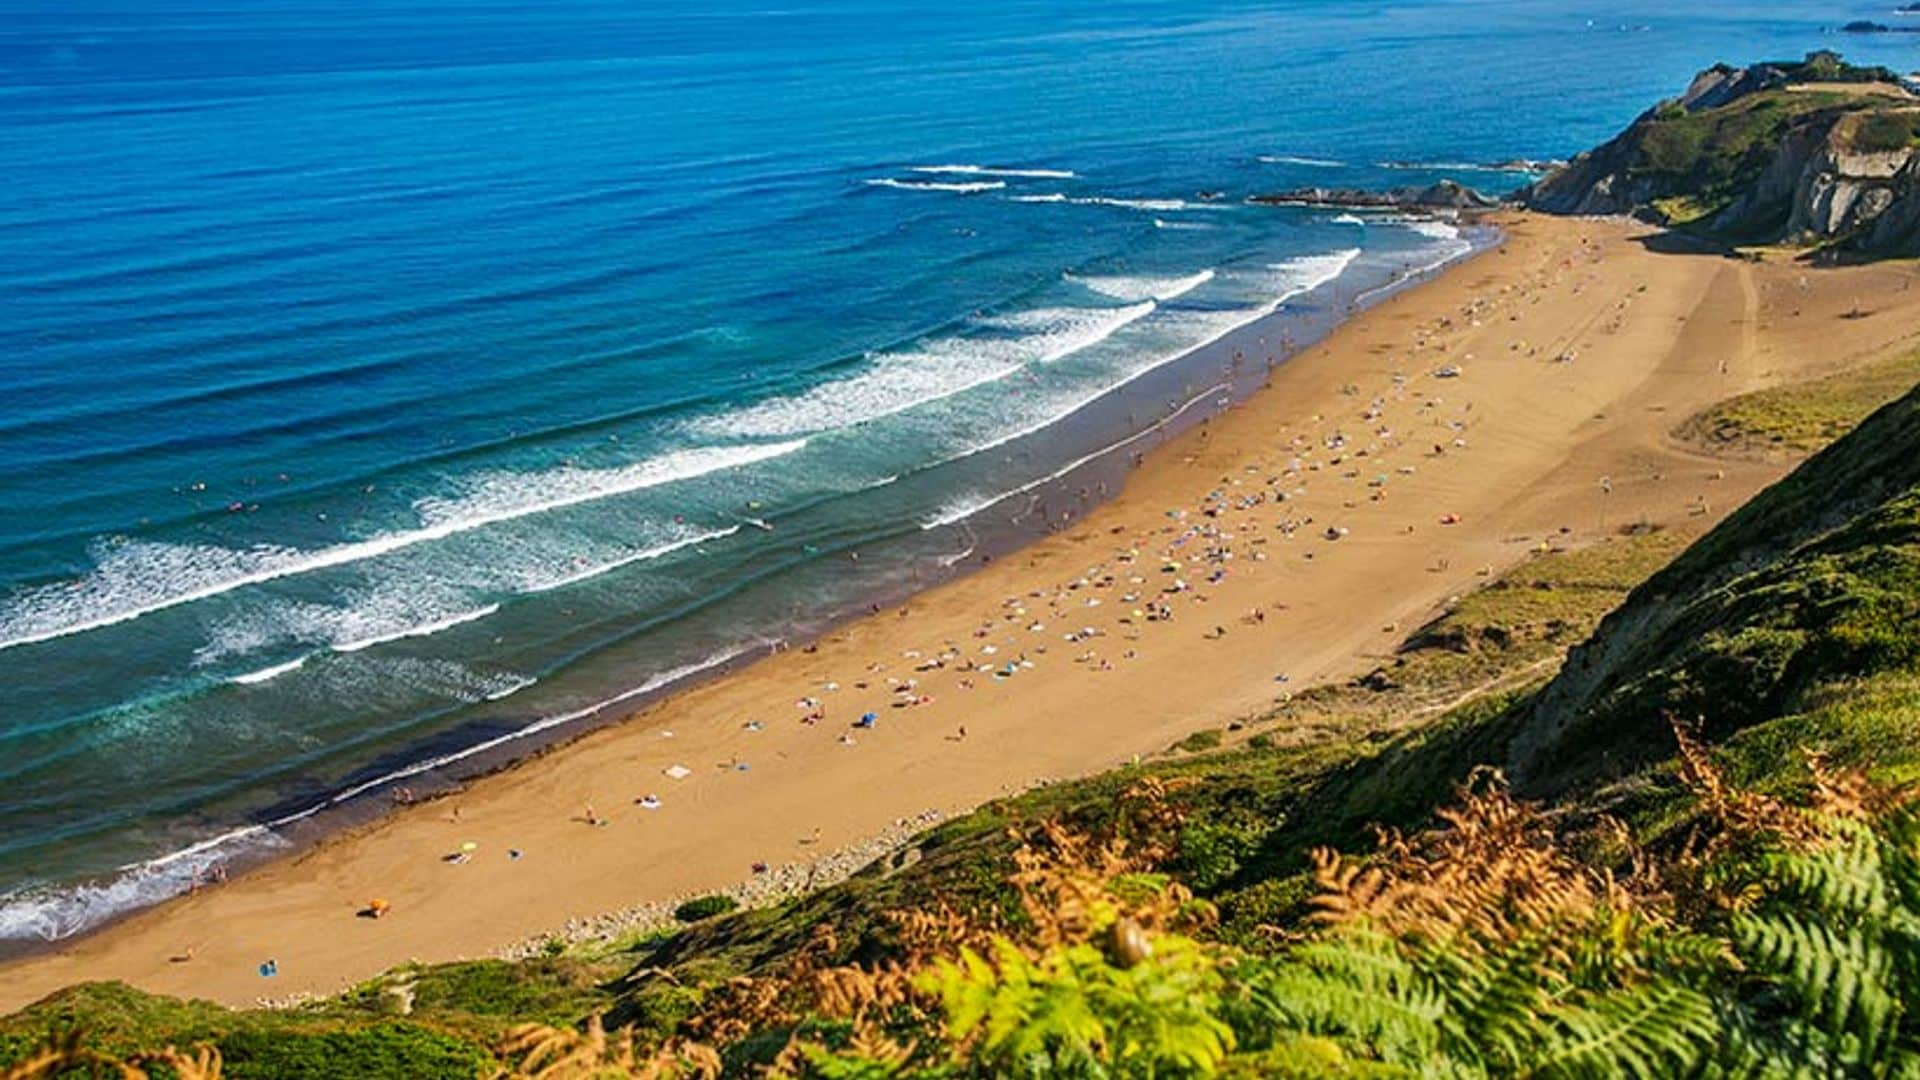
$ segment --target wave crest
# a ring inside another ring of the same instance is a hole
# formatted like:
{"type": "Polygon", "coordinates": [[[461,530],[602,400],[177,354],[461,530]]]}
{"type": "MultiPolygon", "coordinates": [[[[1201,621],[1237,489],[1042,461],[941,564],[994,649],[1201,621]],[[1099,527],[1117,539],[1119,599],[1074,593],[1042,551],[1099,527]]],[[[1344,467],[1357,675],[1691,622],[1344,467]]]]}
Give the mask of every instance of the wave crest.
{"type": "Polygon", "coordinates": [[[1098,294],[1120,300],[1132,302],[1150,299],[1163,302],[1177,298],[1214,279],[1216,272],[1211,268],[1190,275],[1169,277],[1131,276],[1083,276],[1067,275],[1069,279],[1098,294]]]}
{"type": "Polygon", "coordinates": [[[997,180],[958,182],[924,181],[902,180],[894,178],[871,178],[864,181],[866,185],[912,191],[925,191],[970,194],[1002,189],[1007,186],[1005,182],[997,180]]]}
{"type": "Polygon", "coordinates": [[[946,174],[1017,178],[1072,179],[1078,176],[1074,171],[1039,168],[1017,168],[961,164],[913,165],[908,171],[926,174],[946,174]]]}
{"type": "Polygon", "coordinates": [[[880,355],[858,374],[824,383],[794,395],[768,399],[743,408],[693,421],[693,428],[705,434],[754,437],[789,436],[850,427],[888,416],[1011,376],[1030,365],[1053,362],[1098,343],[1154,310],[1156,302],[1148,300],[1122,308],[1046,308],[974,319],[973,328],[997,333],[933,339],[910,351],[880,355]]]}
{"type": "Polygon", "coordinates": [[[1322,168],[1346,168],[1348,163],[1337,160],[1295,155],[1260,155],[1257,160],[1269,164],[1283,164],[1322,168]]]}
{"type": "Polygon", "coordinates": [[[535,473],[496,472],[469,479],[461,496],[424,498],[415,504],[422,526],[316,550],[263,545],[245,549],[138,541],[97,543],[94,571],[75,581],[22,589],[0,605],[0,649],[41,642],[101,628],[273,580],[356,563],[503,522],[693,478],[793,453],[805,445],[804,439],[768,444],[688,448],[622,466],[597,469],[565,468],[535,473]]]}

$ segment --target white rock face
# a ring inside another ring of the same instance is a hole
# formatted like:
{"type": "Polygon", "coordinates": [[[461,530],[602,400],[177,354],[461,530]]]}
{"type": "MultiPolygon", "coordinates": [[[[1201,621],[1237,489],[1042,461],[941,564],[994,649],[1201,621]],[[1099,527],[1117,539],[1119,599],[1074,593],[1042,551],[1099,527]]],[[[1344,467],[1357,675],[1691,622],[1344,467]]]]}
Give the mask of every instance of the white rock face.
{"type": "Polygon", "coordinates": [[[1866,152],[1846,150],[1835,150],[1830,155],[1834,170],[1842,176],[1859,180],[1886,179],[1893,177],[1908,160],[1911,151],[1904,150],[1888,152],[1866,152]]]}
{"type": "Polygon", "coordinates": [[[1895,180],[1913,155],[1913,151],[1863,152],[1836,147],[1831,135],[1827,144],[1810,160],[1801,174],[1787,230],[1789,239],[1816,240],[1846,235],[1872,223],[1896,201],[1895,180]]]}

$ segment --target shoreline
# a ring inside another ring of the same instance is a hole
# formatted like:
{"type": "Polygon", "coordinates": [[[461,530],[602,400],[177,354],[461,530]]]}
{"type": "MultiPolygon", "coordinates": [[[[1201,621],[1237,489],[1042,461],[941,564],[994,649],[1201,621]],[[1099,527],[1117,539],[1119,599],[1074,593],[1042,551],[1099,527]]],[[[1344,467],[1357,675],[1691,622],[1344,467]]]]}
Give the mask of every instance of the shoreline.
{"type": "MultiPolygon", "coordinates": [[[[699,683],[470,783],[462,791],[362,824],[196,896],[174,899],[1,966],[9,976],[0,1009],[13,1009],[67,982],[106,978],[235,1003],[332,992],[404,960],[486,955],[578,920],[736,884],[752,863],[790,864],[789,852],[836,851],[874,837],[883,823],[930,812],[950,816],[1045,778],[1086,775],[1165,748],[1181,733],[1255,711],[1279,694],[1276,671],[1297,687],[1350,672],[1437,606],[1538,545],[1596,537],[1590,472],[1605,467],[1621,478],[1608,517],[1687,515],[1710,463],[1719,472],[1708,516],[1719,517],[1785,469],[1780,464],[1719,462],[1664,441],[1682,410],[1765,384],[1790,357],[1748,355],[1738,328],[1759,325],[1740,288],[1765,271],[1703,255],[1648,252],[1640,224],[1507,216],[1505,238],[1491,251],[1383,298],[1271,372],[1271,388],[1159,439],[1118,495],[1059,532],[913,596],[902,609],[836,623],[815,642],[699,683]],[[1156,591],[1167,578],[1157,553],[1166,536],[1231,550],[1218,579],[1165,594],[1182,616],[1168,623],[1088,610],[1104,591],[1156,591]],[[1579,364],[1523,358],[1563,337],[1580,341],[1579,364]],[[396,916],[376,922],[352,918],[370,895],[392,898],[396,916]],[[831,701],[826,721],[795,724],[796,703],[831,701]],[[1219,539],[1221,519],[1249,521],[1245,543],[1219,539]],[[610,824],[597,829],[577,813],[597,800],[610,824]],[[284,973],[269,984],[251,970],[269,956],[284,973]],[[1445,357],[1468,369],[1458,382],[1435,374],[1445,357]],[[465,842],[477,852],[471,865],[442,865],[465,842]],[[1442,431],[1458,432],[1459,447],[1429,456],[1442,431]],[[868,710],[883,719],[862,731],[846,722],[868,710]],[[666,796],[660,810],[636,807],[652,790],[666,796]],[[1672,463],[1630,482],[1648,459],[1672,463]],[[906,705],[882,677],[911,685],[906,705]],[[1261,610],[1260,630],[1238,617],[1261,610]]],[[[1906,272],[1861,270],[1823,279],[1815,302],[1843,308],[1859,281],[1906,272]]],[[[1849,328],[1861,351],[1886,348],[1897,318],[1849,328]]],[[[1834,327],[1807,322],[1806,342],[1824,342],[1834,327]]]]}
{"type": "Polygon", "coordinates": [[[375,825],[397,808],[388,798],[399,787],[420,788],[420,803],[457,795],[474,783],[512,770],[603,730],[625,726],[674,697],[733,674],[787,649],[816,642],[855,620],[958,581],[1048,538],[1051,529],[986,521],[1007,500],[1032,493],[1044,509],[1050,498],[1087,512],[1112,501],[1130,469],[1126,459],[1149,453],[1259,393],[1274,371],[1367,310],[1493,249],[1500,241],[1499,230],[1462,217],[1458,237],[1467,247],[1426,264],[1374,272],[1345,287],[1351,265],[1330,279],[1275,301],[1271,310],[1169,358],[1149,365],[1052,420],[967,453],[970,457],[1031,439],[1099,433],[1100,445],[1053,468],[1046,474],[946,521],[923,522],[917,531],[863,545],[877,549],[958,529],[968,542],[961,555],[941,558],[925,579],[916,568],[912,582],[883,581],[780,637],[756,636],[610,693],[588,706],[526,717],[520,726],[504,731],[486,721],[461,725],[394,748],[374,763],[347,774],[331,789],[270,804],[247,820],[173,851],[121,866],[113,877],[61,888],[60,893],[105,893],[144,885],[141,874],[166,872],[178,879],[167,894],[125,902],[55,937],[0,939],[0,965],[30,960],[109,929],[141,913],[189,895],[184,876],[218,865],[222,878],[234,880],[375,825]],[[1108,441],[1121,410],[1131,416],[1177,385],[1181,398],[1169,414],[1108,441]]]}

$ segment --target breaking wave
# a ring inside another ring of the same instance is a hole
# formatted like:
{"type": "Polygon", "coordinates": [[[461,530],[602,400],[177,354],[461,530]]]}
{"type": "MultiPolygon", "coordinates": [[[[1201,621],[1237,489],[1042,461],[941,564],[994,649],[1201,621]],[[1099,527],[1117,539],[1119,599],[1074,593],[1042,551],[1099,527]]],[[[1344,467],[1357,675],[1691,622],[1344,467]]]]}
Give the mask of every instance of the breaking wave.
{"type": "Polygon", "coordinates": [[[1216,272],[1211,268],[1189,275],[1173,277],[1123,276],[1066,276],[1071,280],[1101,295],[1129,302],[1135,302],[1149,299],[1164,302],[1177,298],[1214,279],[1216,272]]]}
{"type": "Polygon", "coordinates": [[[241,685],[253,685],[270,681],[278,676],[301,668],[309,658],[303,655],[292,660],[233,677],[227,681],[241,685]]]}
{"type": "Polygon", "coordinates": [[[342,653],[356,652],[382,644],[409,638],[429,636],[451,628],[485,618],[497,612],[501,605],[491,604],[479,609],[435,620],[333,645],[333,650],[342,653]]]}
{"type": "Polygon", "coordinates": [[[535,473],[495,472],[471,478],[461,496],[424,498],[415,504],[421,526],[313,551],[264,544],[246,549],[140,541],[95,544],[95,569],[79,580],[19,590],[0,607],[0,649],[41,642],[105,627],[273,580],[356,563],[503,522],[710,474],[795,452],[805,445],[804,439],[770,444],[693,448],[671,452],[628,465],[595,469],[568,467],[535,473]]]}
{"type": "Polygon", "coordinates": [[[1423,162],[1417,161],[1384,161],[1376,163],[1376,167],[1394,170],[1435,171],[1459,171],[1498,174],[1538,175],[1549,170],[1549,163],[1536,162],[1480,163],[1453,161],[1423,162]]]}
{"type": "Polygon", "coordinates": [[[1283,164],[1322,168],[1346,168],[1348,163],[1336,160],[1293,155],[1259,155],[1258,160],[1263,163],[1272,164],[1283,164]]]}
{"type": "MultiPolygon", "coordinates": [[[[983,453],[1044,429],[1156,369],[1181,358],[1271,314],[1290,301],[1337,280],[1361,253],[1359,249],[1346,249],[1272,264],[1274,295],[1270,300],[1252,307],[1220,311],[1183,313],[1183,318],[1194,330],[1185,343],[1132,369],[1118,379],[1050,408],[1042,419],[951,455],[936,464],[944,464],[983,453]]],[[[1223,388],[1215,385],[1191,399],[1176,412],[1136,434],[1082,458],[1038,480],[996,494],[960,496],[920,524],[924,531],[956,523],[983,509],[1030,490],[1161,427],[1201,399],[1223,388]]]]}
{"type": "Polygon", "coordinates": [[[979,318],[971,324],[976,334],[927,340],[911,351],[877,355],[860,374],[828,382],[792,396],[778,397],[692,422],[698,432],[731,436],[787,436],[852,427],[1011,376],[1030,365],[1055,361],[1100,342],[1155,310],[1155,301],[1147,300],[1121,308],[1052,308],[979,318]]]}
{"type": "Polygon", "coordinates": [[[997,180],[962,182],[916,181],[891,178],[872,178],[864,181],[866,185],[913,191],[927,191],[970,194],[1002,189],[1007,186],[1005,182],[997,180]]]}
{"type": "Polygon", "coordinates": [[[1071,179],[1078,175],[1072,171],[1038,168],[1011,168],[965,164],[913,165],[908,171],[926,174],[945,174],[1016,178],[1071,179]]]}
{"type": "MultiPolygon", "coordinates": [[[[451,752],[422,760],[342,789],[302,809],[261,823],[234,829],[155,858],[121,866],[109,880],[58,889],[28,887],[0,896],[0,939],[58,941],[89,930],[117,916],[181,894],[213,867],[266,849],[286,847],[281,830],[369,792],[465,760],[497,748],[599,714],[615,706],[669,686],[766,646],[754,641],[654,675],[636,687],[586,706],[541,718],[518,729],[451,752]]],[[[493,702],[536,683],[532,677],[512,677],[482,696],[493,702]]]]}
{"type": "Polygon", "coordinates": [[[1026,203],[1063,203],[1077,205],[1109,207],[1145,211],[1165,212],[1216,208],[1213,204],[1197,203],[1175,198],[1132,198],[1101,196],[1072,196],[1056,193],[1026,194],[1007,196],[1010,201],[1026,203]]]}

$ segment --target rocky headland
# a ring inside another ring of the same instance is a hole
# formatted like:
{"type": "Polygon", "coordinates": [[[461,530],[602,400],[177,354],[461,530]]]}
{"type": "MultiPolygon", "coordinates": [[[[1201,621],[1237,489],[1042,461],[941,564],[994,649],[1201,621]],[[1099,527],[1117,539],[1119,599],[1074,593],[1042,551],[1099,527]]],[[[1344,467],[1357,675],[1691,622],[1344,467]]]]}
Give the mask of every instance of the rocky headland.
{"type": "Polygon", "coordinates": [[[1782,243],[1877,256],[1920,256],[1920,99],[1889,69],[1855,67],[1824,51],[1797,63],[1764,63],[1741,68],[1720,65],[1699,74],[1680,97],[1657,104],[1613,139],[1515,194],[1515,201],[1529,209],[1558,214],[1635,214],[1732,243],[1782,243]]]}

